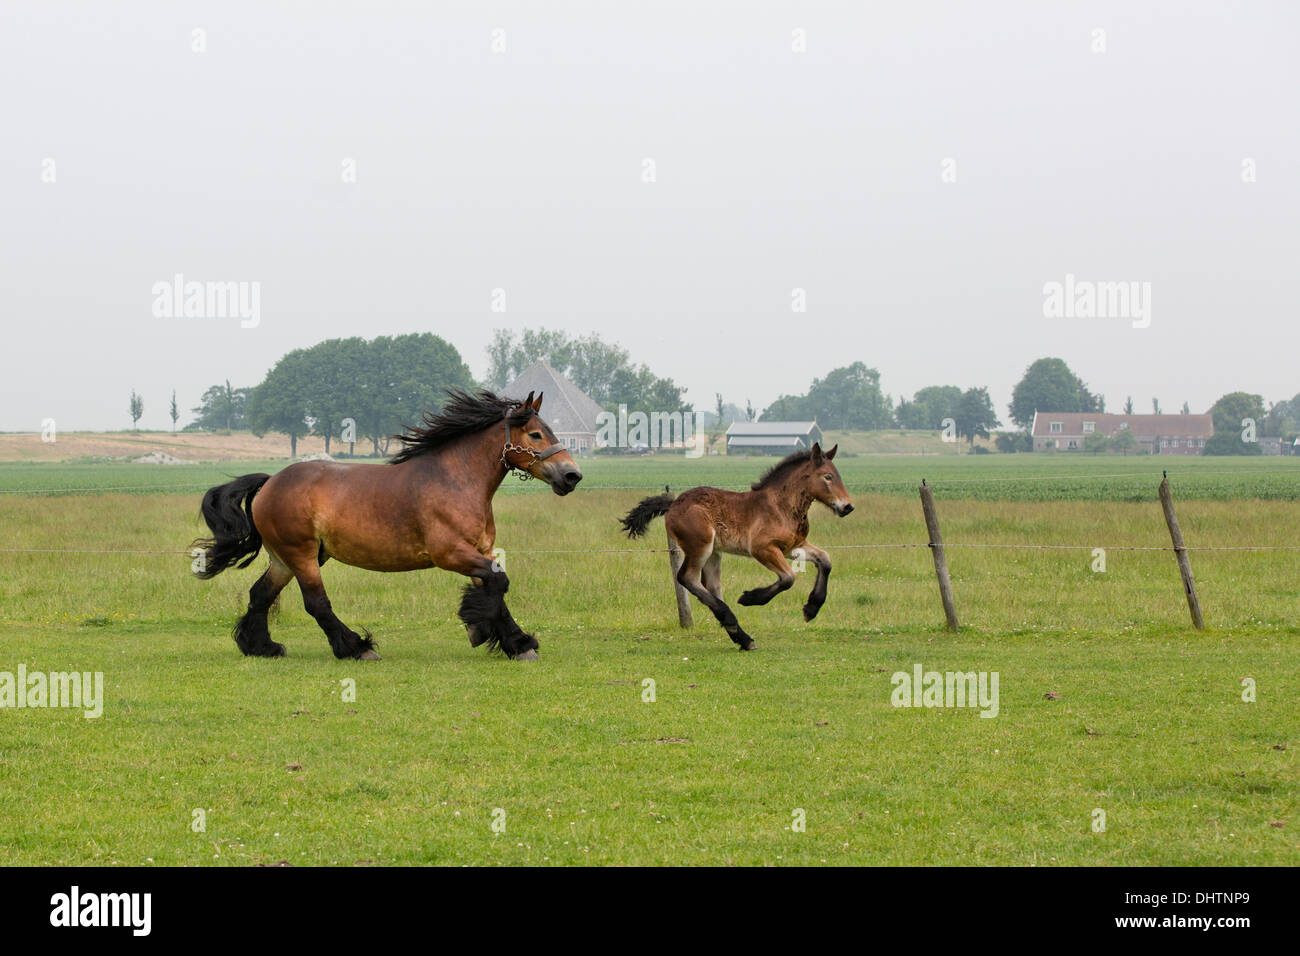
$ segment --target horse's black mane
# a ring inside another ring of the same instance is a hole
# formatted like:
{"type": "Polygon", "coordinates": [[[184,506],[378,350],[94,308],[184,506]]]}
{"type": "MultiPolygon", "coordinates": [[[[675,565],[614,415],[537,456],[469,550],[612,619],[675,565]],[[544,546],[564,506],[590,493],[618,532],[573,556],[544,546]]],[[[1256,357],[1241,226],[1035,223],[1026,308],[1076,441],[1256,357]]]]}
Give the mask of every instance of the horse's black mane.
{"type": "Polygon", "coordinates": [[[768,469],[759,479],[751,485],[751,489],[756,491],[770,486],[785,478],[791,470],[810,460],[812,456],[812,449],[806,449],[792,453],[768,469]]]}
{"type": "Polygon", "coordinates": [[[502,398],[484,388],[472,393],[459,389],[446,389],[449,399],[438,413],[425,412],[422,418],[422,426],[404,426],[403,432],[393,437],[405,446],[388,460],[390,464],[398,464],[437,450],[457,438],[482,431],[494,425],[500,426],[508,416],[511,427],[523,425],[533,416],[533,409],[523,407],[520,402],[502,398]]]}

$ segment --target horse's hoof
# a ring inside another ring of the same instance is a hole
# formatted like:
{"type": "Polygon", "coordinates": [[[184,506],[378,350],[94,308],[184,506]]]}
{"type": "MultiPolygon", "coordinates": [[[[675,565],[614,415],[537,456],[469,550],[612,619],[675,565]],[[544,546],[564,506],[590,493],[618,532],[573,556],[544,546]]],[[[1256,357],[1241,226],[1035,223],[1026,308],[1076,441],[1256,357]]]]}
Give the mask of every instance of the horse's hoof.
{"type": "Polygon", "coordinates": [[[378,653],[372,649],[368,648],[358,655],[356,657],[357,660],[372,660],[377,661],[382,659],[378,653]]]}
{"type": "Polygon", "coordinates": [[[805,622],[810,622],[816,618],[820,610],[820,607],[812,607],[806,604],[802,609],[805,622]]]}
{"type": "Polygon", "coordinates": [[[745,591],[738,599],[737,603],[743,606],[752,606],[758,603],[757,594],[753,591],[745,591]]]}
{"type": "Polygon", "coordinates": [[[513,656],[513,660],[531,661],[540,659],[538,653],[535,649],[530,649],[513,656]]]}
{"type": "Polygon", "coordinates": [[[285,645],[271,641],[269,644],[263,647],[254,648],[246,650],[240,649],[245,656],[258,656],[270,658],[277,658],[287,656],[287,651],[285,645]]]}
{"type": "Polygon", "coordinates": [[[742,651],[751,651],[756,649],[756,644],[752,639],[739,645],[739,649],[742,651]]]}

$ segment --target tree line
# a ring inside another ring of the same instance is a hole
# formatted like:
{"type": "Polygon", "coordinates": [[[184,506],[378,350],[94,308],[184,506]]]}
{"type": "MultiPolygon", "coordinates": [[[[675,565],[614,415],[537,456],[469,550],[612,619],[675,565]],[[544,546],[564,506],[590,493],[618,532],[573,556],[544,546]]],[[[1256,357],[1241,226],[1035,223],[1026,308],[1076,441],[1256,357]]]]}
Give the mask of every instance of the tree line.
{"type": "MultiPolygon", "coordinates": [[[[250,430],[259,436],[274,431],[288,435],[295,455],[298,438],[313,434],[324,439],[327,453],[343,432],[344,421],[352,422],[352,443],[368,444],[372,455],[386,454],[390,436],[418,420],[425,410],[440,409],[445,388],[474,388],[476,383],[456,348],[431,332],[389,337],[332,339],[284,355],[258,386],[234,388],[228,380],[207,388],[186,430],[250,430]]],[[[816,420],[823,429],[850,430],[906,429],[930,432],[947,428],[970,445],[1002,427],[986,386],[930,385],[895,401],[882,390],[880,372],[858,360],[816,379],[803,394],[783,394],[759,413],[747,399],[743,409],[717,395],[713,410],[700,415],[719,428],[731,421],[816,420]]],[[[540,358],[557,369],[605,409],[616,412],[618,406],[666,412],[692,411],[684,388],[631,360],[628,351],[593,334],[576,338],[559,329],[496,330],[487,350],[489,362],[485,385],[497,391],[540,358]]],[[[1031,426],[1035,411],[1105,413],[1107,404],[1061,358],[1045,357],[1031,363],[1013,390],[1008,410],[1012,430],[996,436],[999,451],[1032,451],[1031,426]]],[[[1206,453],[1255,454],[1260,447],[1239,441],[1242,420],[1256,421],[1259,436],[1293,439],[1300,431],[1300,395],[1265,408],[1262,396],[1236,391],[1220,398],[1211,409],[1216,429],[1206,453]]],[[[1084,450],[1129,452],[1124,436],[1094,436],[1084,450]]],[[[134,425],[143,413],[143,401],[132,389],[130,411],[134,425]]],[[[178,415],[174,392],[170,409],[174,428],[178,415]]],[[[1129,395],[1122,412],[1134,414],[1134,400],[1129,395]]],[[[1161,413],[1159,399],[1151,399],[1152,412],[1161,413]]],[[[1188,402],[1182,402],[1181,414],[1191,414],[1188,402]]]]}

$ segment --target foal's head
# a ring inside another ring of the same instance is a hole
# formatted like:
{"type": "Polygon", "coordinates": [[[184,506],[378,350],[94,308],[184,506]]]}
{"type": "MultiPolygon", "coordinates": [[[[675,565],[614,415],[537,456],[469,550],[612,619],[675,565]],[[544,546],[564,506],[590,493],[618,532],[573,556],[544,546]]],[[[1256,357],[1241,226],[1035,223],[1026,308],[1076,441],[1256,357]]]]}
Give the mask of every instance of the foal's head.
{"type": "Polygon", "coordinates": [[[572,456],[559,442],[553,431],[540,416],[543,395],[530,392],[527,398],[506,420],[509,445],[505,448],[505,459],[516,468],[548,483],[557,495],[566,495],[576,488],[583,476],[572,456]]]}
{"type": "Polygon", "coordinates": [[[832,460],[838,449],[838,445],[833,446],[827,451],[823,453],[819,443],[814,443],[808,463],[807,471],[811,485],[809,489],[815,499],[831,508],[837,516],[844,517],[853,511],[854,507],[839,473],[832,460]]]}
{"type": "Polygon", "coordinates": [[[839,445],[832,447],[829,451],[823,452],[819,443],[814,443],[812,451],[792,454],[772,468],[757,482],[752,486],[754,490],[776,486],[801,491],[813,500],[823,503],[842,518],[853,511],[853,505],[837,469],[832,462],[839,445]]]}

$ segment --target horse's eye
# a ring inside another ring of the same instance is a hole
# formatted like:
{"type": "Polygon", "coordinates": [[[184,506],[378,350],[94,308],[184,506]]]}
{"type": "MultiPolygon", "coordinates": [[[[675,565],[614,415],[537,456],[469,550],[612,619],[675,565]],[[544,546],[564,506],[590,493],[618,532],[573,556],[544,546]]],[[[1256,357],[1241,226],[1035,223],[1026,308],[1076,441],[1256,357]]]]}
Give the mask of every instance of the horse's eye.
{"type": "Polygon", "coordinates": [[[529,437],[535,440],[543,440],[543,435],[539,432],[535,431],[530,433],[529,432],[529,437]]]}
{"type": "Polygon", "coordinates": [[[824,479],[828,482],[832,481],[832,477],[830,474],[826,474],[825,476],[824,474],[824,479]]]}

